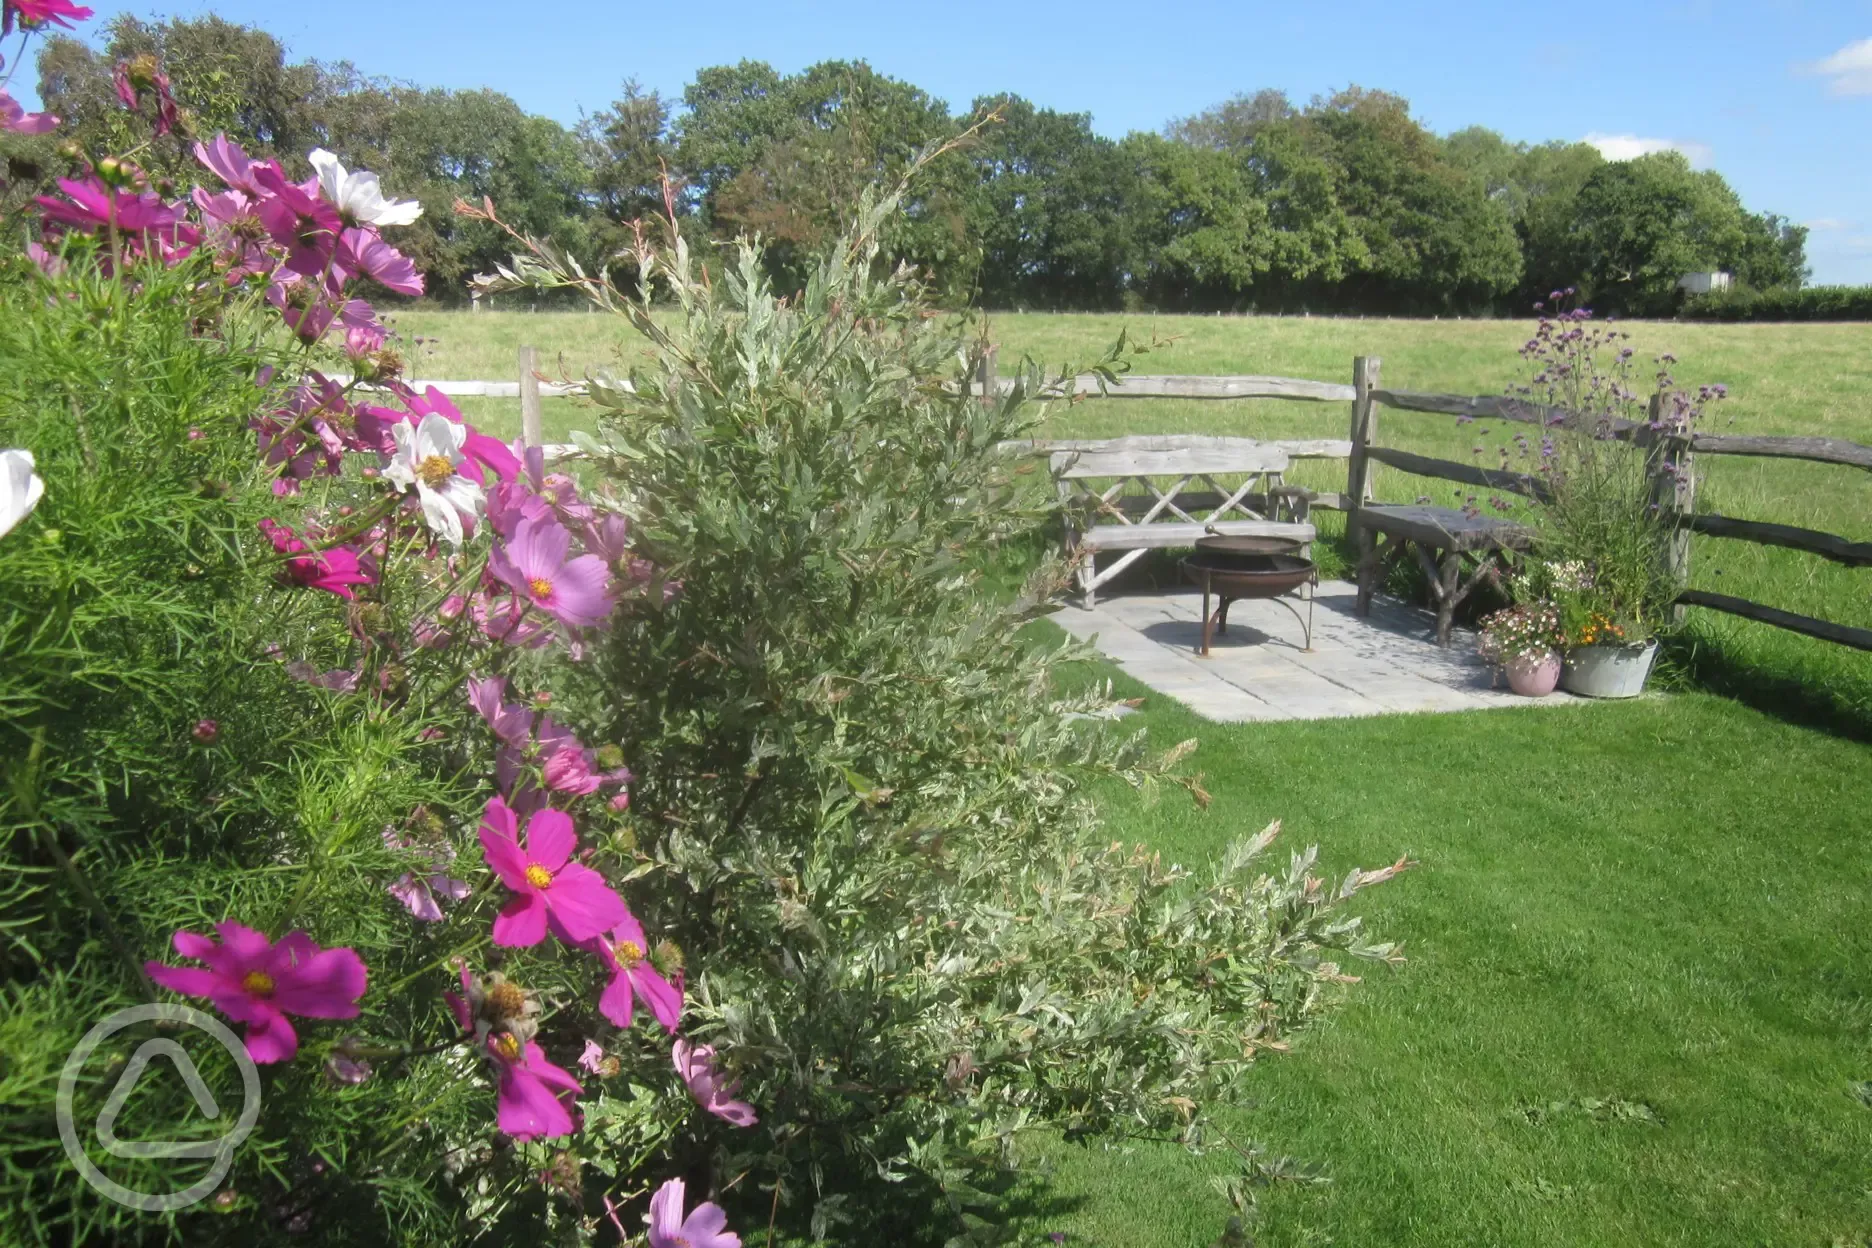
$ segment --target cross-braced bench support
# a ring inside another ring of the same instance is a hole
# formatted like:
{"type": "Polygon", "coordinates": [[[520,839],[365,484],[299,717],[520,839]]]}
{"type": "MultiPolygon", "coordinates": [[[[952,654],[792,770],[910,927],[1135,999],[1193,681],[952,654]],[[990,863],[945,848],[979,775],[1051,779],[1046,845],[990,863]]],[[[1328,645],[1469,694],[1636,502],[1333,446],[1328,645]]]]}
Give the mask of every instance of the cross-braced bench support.
{"type": "Polygon", "coordinates": [[[1410,550],[1425,573],[1436,614],[1437,644],[1447,647],[1455,610],[1479,584],[1496,582],[1509,567],[1513,552],[1527,550],[1532,536],[1524,526],[1444,508],[1424,506],[1366,506],[1359,509],[1359,555],[1356,615],[1369,616],[1371,601],[1391,563],[1410,550]]]}

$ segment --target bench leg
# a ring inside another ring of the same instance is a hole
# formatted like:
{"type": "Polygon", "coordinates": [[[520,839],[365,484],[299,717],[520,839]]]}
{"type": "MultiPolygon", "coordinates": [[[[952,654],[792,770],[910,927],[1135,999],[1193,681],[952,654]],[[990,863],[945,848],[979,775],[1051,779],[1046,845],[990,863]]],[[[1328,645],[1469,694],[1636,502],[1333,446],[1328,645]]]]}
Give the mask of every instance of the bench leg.
{"type": "Polygon", "coordinates": [[[1462,567],[1462,554],[1453,550],[1445,553],[1440,558],[1438,568],[1438,581],[1435,594],[1437,617],[1437,642],[1439,646],[1448,648],[1454,610],[1463,595],[1459,592],[1462,567]]]}
{"type": "Polygon", "coordinates": [[[1368,617],[1378,577],[1380,563],[1375,535],[1368,527],[1360,526],[1358,533],[1359,555],[1357,569],[1357,591],[1355,603],[1355,614],[1361,618],[1368,617]]]}

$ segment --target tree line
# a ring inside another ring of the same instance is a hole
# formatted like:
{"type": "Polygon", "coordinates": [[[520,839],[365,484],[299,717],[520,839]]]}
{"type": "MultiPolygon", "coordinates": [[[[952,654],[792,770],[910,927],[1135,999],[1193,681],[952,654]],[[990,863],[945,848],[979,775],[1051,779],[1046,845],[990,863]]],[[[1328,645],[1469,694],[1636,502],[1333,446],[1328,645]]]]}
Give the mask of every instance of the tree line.
{"type": "Polygon", "coordinates": [[[1298,107],[1278,91],[1249,92],[1163,129],[1112,139],[1093,132],[1090,115],[1044,109],[1018,96],[980,97],[961,115],[925,91],[856,62],[828,61],[789,76],[757,61],[701,69],[676,101],[627,81],[616,101],[567,128],[490,89],[444,90],[361,74],[352,64],[293,60],[273,35],[211,17],[144,21],[126,15],[111,23],[101,51],[66,36],[50,39],[37,58],[43,105],[66,120],[57,134],[9,144],[8,183],[34,188],[67,169],[75,144],[89,154],[132,149],[153,178],[192,179],[188,136],[225,131],[250,151],[295,162],[322,145],[427,209],[401,241],[439,299],[465,299],[467,278],[506,257],[507,241],[492,224],[454,216],[453,201],[493,199],[505,219],[595,265],[622,247],[633,220],[663,213],[663,176],[676,180],[676,210],[694,248],[756,230],[772,243],[768,261],[782,283],[796,279],[811,253],[846,227],[864,186],[898,176],[919,152],[990,112],[997,119],[927,168],[886,242],[892,255],[922,267],[950,302],[1042,310],[1150,309],[1399,314],[1518,314],[1552,290],[1572,287],[1599,310],[1656,316],[1676,309],[1682,273],[1724,269],[1749,291],[1797,289],[1806,278],[1804,226],[1747,208],[1718,172],[1694,169],[1675,151],[1612,162],[1584,142],[1513,143],[1479,126],[1441,137],[1421,126],[1400,96],[1351,86],[1298,107]],[[117,101],[114,66],[146,53],[161,61],[183,110],[184,126],[165,137],[117,101]]]}

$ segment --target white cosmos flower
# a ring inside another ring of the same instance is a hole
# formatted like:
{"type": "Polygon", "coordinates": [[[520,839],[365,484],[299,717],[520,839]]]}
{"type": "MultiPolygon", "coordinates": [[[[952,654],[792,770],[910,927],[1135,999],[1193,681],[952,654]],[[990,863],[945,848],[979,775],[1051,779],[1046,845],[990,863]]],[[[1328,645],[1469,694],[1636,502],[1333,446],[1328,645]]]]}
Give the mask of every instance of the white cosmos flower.
{"type": "Polygon", "coordinates": [[[315,169],[324,197],[353,222],[380,225],[408,225],[418,219],[424,211],[418,202],[388,200],[382,195],[377,175],[366,171],[348,172],[335,154],[321,148],[312,150],[308,159],[315,169]]]}
{"type": "Polygon", "coordinates": [[[0,450],[0,536],[4,536],[32,511],[44,492],[44,481],[34,472],[35,460],[31,451],[20,449],[0,450]]]}
{"type": "Polygon", "coordinates": [[[476,517],[484,501],[483,487],[458,472],[465,459],[461,449],[467,437],[467,428],[432,412],[416,424],[404,420],[392,428],[397,447],[384,471],[384,476],[405,489],[414,487],[429,528],[459,548],[463,538],[462,517],[476,517]]]}

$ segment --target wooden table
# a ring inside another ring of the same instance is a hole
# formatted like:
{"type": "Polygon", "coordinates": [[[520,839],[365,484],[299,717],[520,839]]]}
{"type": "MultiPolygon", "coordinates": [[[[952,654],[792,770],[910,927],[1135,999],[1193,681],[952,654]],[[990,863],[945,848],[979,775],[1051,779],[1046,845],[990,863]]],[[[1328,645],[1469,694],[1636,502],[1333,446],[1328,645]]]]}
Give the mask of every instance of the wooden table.
{"type": "Polygon", "coordinates": [[[1521,524],[1429,505],[1366,505],[1358,508],[1359,555],[1356,615],[1368,616],[1372,597],[1391,562],[1408,550],[1415,554],[1428,580],[1437,617],[1437,644],[1447,647],[1454,611],[1480,582],[1496,580],[1509,564],[1511,553],[1530,549],[1534,534],[1521,524]]]}

